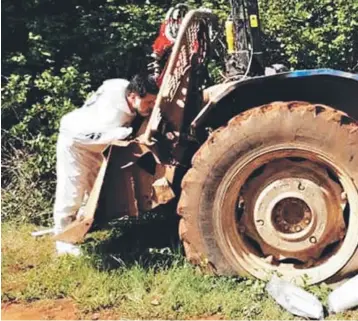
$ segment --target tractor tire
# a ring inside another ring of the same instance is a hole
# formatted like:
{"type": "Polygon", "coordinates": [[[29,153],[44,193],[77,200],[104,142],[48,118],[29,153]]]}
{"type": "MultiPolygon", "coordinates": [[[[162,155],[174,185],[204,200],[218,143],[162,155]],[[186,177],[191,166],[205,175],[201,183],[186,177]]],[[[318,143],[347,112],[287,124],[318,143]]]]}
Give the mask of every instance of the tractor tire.
{"type": "Polygon", "coordinates": [[[327,106],[294,101],[290,102],[276,102],[248,110],[231,119],[226,126],[215,130],[193,157],[192,167],[183,178],[181,195],[178,207],[180,217],[179,234],[189,261],[207,268],[220,275],[254,276],[266,280],[274,273],[280,274],[284,279],[311,284],[331,279],[358,254],[358,121],[341,112],[327,106]]]}

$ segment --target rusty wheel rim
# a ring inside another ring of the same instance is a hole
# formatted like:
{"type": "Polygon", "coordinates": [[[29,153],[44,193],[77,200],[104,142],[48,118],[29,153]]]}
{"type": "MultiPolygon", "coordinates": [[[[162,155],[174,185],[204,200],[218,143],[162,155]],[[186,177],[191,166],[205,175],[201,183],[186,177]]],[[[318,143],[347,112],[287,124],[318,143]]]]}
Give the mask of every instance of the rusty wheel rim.
{"type": "Polygon", "coordinates": [[[216,194],[219,200],[214,217],[216,229],[216,238],[225,256],[237,270],[243,269],[250,274],[265,280],[274,272],[281,273],[285,279],[295,279],[300,283],[305,274],[309,283],[316,283],[329,278],[339,271],[350,259],[358,245],[358,234],[354,229],[358,221],[358,206],[353,200],[358,198],[357,189],[346,171],[331,162],[328,156],[304,146],[273,146],[250,154],[236,162],[226,174],[216,194]]]}

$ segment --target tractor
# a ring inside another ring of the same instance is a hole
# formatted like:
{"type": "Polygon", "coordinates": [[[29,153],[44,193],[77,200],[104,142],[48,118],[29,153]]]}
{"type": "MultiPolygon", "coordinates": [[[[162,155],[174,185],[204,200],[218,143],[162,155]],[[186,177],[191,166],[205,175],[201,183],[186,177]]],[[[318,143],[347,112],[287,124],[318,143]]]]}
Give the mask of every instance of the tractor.
{"type": "Polygon", "coordinates": [[[109,221],[114,219],[137,218],[146,213],[174,204],[180,217],[179,234],[188,260],[194,264],[204,266],[217,275],[250,276],[266,280],[274,273],[299,283],[333,282],[358,272],[358,75],[351,73],[328,69],[288,71],[283,65],[265,66],[260,29],[260,23],[257,0],[231,0],[231,13],[222,29],[216,16],[205,8],[190,10],[184,5],[178,5],[169,11],[153,46],[152,62],[147,69],[156,77],[160,90],[151,116],[138,122],[135,138],[109,145],[103,152],[103,163],[87,203],[84,214],[55,239],[76,243],[81,242],[95,220],[109,221]],[[215,50],[225,58],[225,81],[212,85],[208,76],[208,63],[215,50]],[[218,50],[218,40],[223,34],[220,30],[225,31],[226,52],[218,50]]]}

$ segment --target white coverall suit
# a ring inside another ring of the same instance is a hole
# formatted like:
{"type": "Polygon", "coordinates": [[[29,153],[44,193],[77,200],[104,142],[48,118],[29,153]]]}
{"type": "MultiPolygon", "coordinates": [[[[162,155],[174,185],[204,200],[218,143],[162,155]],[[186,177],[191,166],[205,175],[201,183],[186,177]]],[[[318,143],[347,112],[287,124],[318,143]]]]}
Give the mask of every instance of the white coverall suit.
{"type": "Polygon", "coordinates": [[[104,82],[94,95],[89,98],[82,107],[67,114],[61,119],[60,131],[57,143],[57,163],[56,167],[57,175],[56,197],[54,207],[54,222],[55,234],[59,233],[74,220],[81,211],[81,207],[91,191],[102,161],[102,150],[113,141],[124,139],[130,135],[132,131],[130,125],[137,113],[130,111],[126,98],[125,90],[129,82],[123,79],[111,79],[104,82]]]}

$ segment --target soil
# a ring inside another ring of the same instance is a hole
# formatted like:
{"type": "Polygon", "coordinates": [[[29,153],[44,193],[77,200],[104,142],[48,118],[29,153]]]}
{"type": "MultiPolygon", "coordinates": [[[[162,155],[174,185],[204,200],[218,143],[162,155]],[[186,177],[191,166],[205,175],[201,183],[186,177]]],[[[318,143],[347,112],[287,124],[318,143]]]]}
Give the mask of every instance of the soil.
{"type": "Polygon", "coordinates": [[[102,320],[119,319],[119,316],[115,316],[112,311],[101,311],[101,313],[91,313],[87,315],[82,315],[72,300],[68,299],[60,299],[56,300],[44,300],[28,303],[2,303],[1,310],[1,319],[4,320],[85,320],[102,320]]]}
{"type": "MultiPolygon", "coordinates": [[[[60,299],[56,300],[44,300],[27,303],[2,303],[1,310],[1,319],[4,320],[116,320],[121,319],[119,315],[113,311],[109,310],[104,310],[98,313],[82,314],[80,312],[73,301],[69,299],[60,299]]],[[[220,315],[215,315],[213,316],[200,316],[187,319],[190,320],[221,320],[224,318],[220,315]]]]}
{"type": "MultiPolygon", "coordinates": [[[[79,311],[73,301],[69,299],[59,299],[57,300],[44,300],[28,303],[2,303],[1,310],[1,319],[4,320],[118,320],[122,318],[118,313],[112,310],[102,310],[101,312],[84,314],[79,311]]],[[[199,316],[192,318],[188,318],[188,320],[224,320],[225,318],[221,315],[215,315],[211,316],[199,316]]],[[[358,310],[346,311],[344,320],[357,320],[358,314],[358,310]]]]}
{"type": "Polygon", "coordinates": [[[2,304],[1,309],[1,314],[2,320],[51,320],[58,319],[69,320],[73,320],[77,319],[76,307],[75,307],[74,303],[67,299],[62,299],[58,300],[39,301],[28,303],[6,303],[2,304]]]}

